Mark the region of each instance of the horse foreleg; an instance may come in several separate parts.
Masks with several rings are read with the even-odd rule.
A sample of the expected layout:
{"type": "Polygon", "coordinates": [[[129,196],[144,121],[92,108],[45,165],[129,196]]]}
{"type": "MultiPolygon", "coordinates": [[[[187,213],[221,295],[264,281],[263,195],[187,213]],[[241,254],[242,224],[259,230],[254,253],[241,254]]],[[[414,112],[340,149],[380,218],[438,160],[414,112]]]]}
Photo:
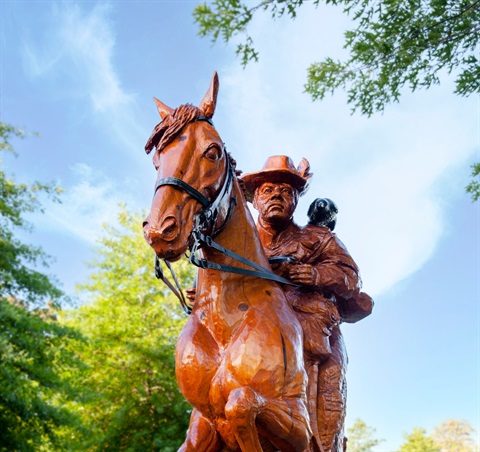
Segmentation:
{"type": "Polygon", "coordinates": [[[187,436],[185,441],[178,451],[179,452],[218,452],[221,448],[221,442],[218,434],[214,426],[209,419],[204,416],[197,410],[193,409],[190,420],[190,424],[187,432],[187,436]]]}
{"type": "Polygon", "coordinates": [[[268,399],[262,409],[257,416],[257,422],[264,432],[269,440],[279,451],[286,452],[303,452],[310,451],[310,442],[312,438],[312,433],[310,428],[308,412],[304,402],[300,399],[295,398],[291,399],[268,399]]]}
{"type": "Polygon", "coordinates": [[[257,429],[255,423],[258,412],[264,405],[264,401],[262,397],[258,395],[255,391],[248,387],[241,387],[231,391],[225,408],[225,415],[240,446],[242,452],[262,452],[262,448],[259,439],[257,429]]]}
{"type": "Polygon", "coordinates": [[[225,407],[226,417],[243,452],[262,452],[262,448],[258,434],[257,425],[261,428],[265,437],[279,450],[283,452],[305,452],[309,450],[309,446],[312,435],[310,428],[308,412],[304,402],[296,398],[288,400],[280,399],[265,399],[249,387],[242,387],[232,391],[225,407]]]}

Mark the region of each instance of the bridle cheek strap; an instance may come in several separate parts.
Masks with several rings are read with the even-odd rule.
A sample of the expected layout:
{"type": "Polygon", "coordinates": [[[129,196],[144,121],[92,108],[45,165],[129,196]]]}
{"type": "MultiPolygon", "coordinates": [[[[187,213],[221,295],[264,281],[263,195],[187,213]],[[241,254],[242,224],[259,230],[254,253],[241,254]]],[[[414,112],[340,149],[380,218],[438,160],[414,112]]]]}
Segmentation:
{"type": "MultiPolygon", "coordinates": [[[[233,171],[224,148],[223,151],[227,159],[226,177],[219,194],[213,202],[209,200],[197,190],[187,183],[180,179],[175,177],[166,177],[159,180],[155,187],[154,197],[160,187],[165,186],[172,186],[184,191],[201,204],[203,208],[197,218],[201,222],[212,222],[211,227],[213,228],[216,221],[221,202],[227,197],[233,181],[233,171]]],[[[155,276],[166,284],[179,300],[184,311],[188,314],[192,312],[192,307],[188,305],[180,285],[173,269],[167,260],[163,260],[171,274],[175,284],[171,283],[162,270],[159,258],[155,256],[155,276]]],[[[229,209],[225,223],[227,223],[231,214],[232,208],[229,209]]],[[[230,200],[232,205],[234,205],[234,200],[230,200]]],[[[200,224],[200,228],[207,225],[200,224]]],[[[221,229],[225,226],[224,224],[221,229]]]]}
{"type": "MultiPolygon", "coordinates": [[[[171,265],[167,260],[163,260],[167,266],[171,274],[175,284],[175,287],[164,274],[162,270],[159,258],[155,255],[155,276],[166,284],[179,300],[183,309],[187,315],[191,313],[192,307],[188,305],[182,290],[171,265]]],[[[200,203],[204,209],[209,209],[213,204],[203,195],[197,190],[179,178],[171,177],[167,177],[159,180],[156,185],[155,190],[155,195],[158,189],[163,186],[172,186],[183,190],[200,203]]]]}

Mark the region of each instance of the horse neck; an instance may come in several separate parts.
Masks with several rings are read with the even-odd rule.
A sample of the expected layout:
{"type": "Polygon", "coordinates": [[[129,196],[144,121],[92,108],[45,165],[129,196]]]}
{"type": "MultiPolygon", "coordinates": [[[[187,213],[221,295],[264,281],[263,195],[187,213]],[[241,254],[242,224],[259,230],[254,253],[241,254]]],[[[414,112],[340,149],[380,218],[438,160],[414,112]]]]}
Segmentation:
{"type": "MultiPolygon", "coordinates": [[[[218,270],[208,269],[199,269],[197,295],[195,301],[194,312],[201,312],[200,317],[218,344],[222,346],[227,346],[232,336],[245,317],[243,310],[239,309],[239,305],[247,303],[251,305],[261,301],[262,297],[249,296],[245,295],[245,275],[218,270]]],[[[233,194],[236,196],[237,202],[232,215],[225,227],[215,239],[218,244],[241,256],[266,268],[270,268],[262,247],[255,224],[247,206],[237,180],[234,180],[233,194]]],[[[202,249],[202,254],[208,261],[231,266],[252,269],[234,259],[211,248],[202,249]]],[[[261,285],[270,286],[273,282],[258,278],[256,282],[256,290],[260,290],[261,285]]]]}

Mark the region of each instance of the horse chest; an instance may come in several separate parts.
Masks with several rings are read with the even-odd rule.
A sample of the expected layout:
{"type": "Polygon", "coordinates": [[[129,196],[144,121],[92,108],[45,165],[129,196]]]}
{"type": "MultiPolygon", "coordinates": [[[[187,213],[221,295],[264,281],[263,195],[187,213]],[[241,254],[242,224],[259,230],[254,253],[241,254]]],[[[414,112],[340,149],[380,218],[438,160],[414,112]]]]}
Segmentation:
{"type": "Polygon", "coordinates": [[[186,324],[177,342],[175,363],[176,367],[176,375],[178,384],[181,391],[187,400],[194,406],[202,411],[208,409],[208,399],[211,382],[220,364],[221,356],[222,352],[217,343],[206,327],[202,324],[197,316],[192,315],[186,324]]]}
{"type": "Polygon", "coordinates": [[[238,294],[231,294],[226,290],[218,291],[213,285],[208,292],[203,292],[199,298],[198,303],[198,308],[194,314],[202,325],[208,330],[220,349],[224,349],[229,346],[232,337],[243,324],[250,308],[246,301],[238,301],[238,294]],[[222,300],[235,300],[228,303],[222,302],[222,300]]]}

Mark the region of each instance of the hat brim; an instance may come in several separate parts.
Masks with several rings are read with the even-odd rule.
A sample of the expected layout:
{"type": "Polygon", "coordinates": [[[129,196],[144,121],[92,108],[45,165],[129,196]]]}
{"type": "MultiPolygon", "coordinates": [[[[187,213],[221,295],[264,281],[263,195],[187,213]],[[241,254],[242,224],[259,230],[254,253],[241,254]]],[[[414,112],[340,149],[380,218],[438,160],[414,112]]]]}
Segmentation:
{"type": "Polygon", "coordinates": [[[255,190],[261,185],[266,182],[275,183],[286,183],[298,190],[299,195],[302,195],[306,190],[308,186],[308,181],[300,176],[288,170],[282,169],[267,169],[259,171],[245,174],[240,178],[244,183],[246,200],[252,203],[255,190]]]}

